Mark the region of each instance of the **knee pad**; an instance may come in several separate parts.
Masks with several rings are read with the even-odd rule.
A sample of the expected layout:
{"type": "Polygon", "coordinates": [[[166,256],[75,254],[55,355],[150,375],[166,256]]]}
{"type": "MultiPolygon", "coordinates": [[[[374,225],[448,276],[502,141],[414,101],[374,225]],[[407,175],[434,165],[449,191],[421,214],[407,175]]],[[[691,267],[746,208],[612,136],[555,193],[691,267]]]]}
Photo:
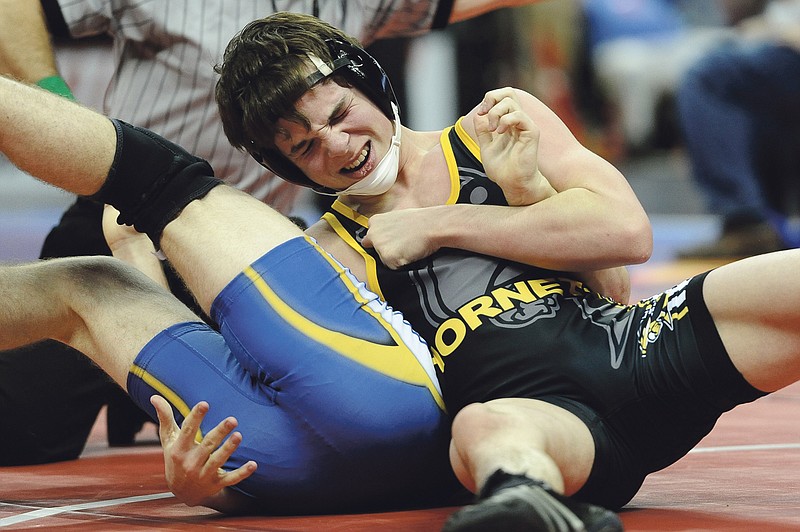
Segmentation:
{"type": "Polygon", "coordinates": [[[164,228],[169,222],[176,218],[187,204],[206,195],[211,189],[223,182],[214,176],[213,169],[205,160],[190,154],[179,146],[148,130],[131,125],[116,119],[111,119],[117,131],[117,147],[114,161],[104,184],[90,199],[112,205],[120,211],[117,223],[134,226],[138,232],[146,233],[156,246],[160,250],[160,238],[164,228]]]}

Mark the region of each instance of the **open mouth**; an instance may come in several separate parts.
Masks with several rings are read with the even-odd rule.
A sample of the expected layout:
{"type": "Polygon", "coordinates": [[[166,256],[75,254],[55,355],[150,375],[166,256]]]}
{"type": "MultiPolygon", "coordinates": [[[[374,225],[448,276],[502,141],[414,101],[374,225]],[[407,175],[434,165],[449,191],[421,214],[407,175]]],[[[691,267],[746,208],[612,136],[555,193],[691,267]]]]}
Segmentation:
{"type": "Polygon", "coordinates": [[[361,151],[358,157],[354,162],[349,165],[344,167],[343,170],[344,172],[351,173],[355,172],[362,168],[368,159],[371,149],[371,143],[367,143],[361,151]]]}

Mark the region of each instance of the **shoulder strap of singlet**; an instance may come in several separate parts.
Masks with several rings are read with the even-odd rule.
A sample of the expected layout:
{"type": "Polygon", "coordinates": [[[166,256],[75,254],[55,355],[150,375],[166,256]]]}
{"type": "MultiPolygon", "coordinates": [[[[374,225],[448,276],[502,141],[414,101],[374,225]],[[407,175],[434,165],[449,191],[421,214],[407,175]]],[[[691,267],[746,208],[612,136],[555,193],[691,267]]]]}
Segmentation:
{"type": "MultiPolygon", "coordinates": [[[[450,194],[445,204],[451,205],[457,202],[460,191],[460,182],[458,168],[458,162],[454,150],[452,134],[454,125],[443,130],[440,136],[440,144],[447,166],[450,179],[450,194]]],[[[456,137],[456,144],[461,144],[459,143],[456,137]]]]}
{"type": "Polygon", "coordinates": [[[454,149],[458,150],[457,155],[465,157],[470,159],[474,162],[482,165],[482,161],[479,147],[477,141],[472,138],[467,132],[463,126],[463,117],[456,122],[457,123],[453,126],[451,136],[458,141],[453,143],[454,149]]]}
{"type": "Polygon", "coordinates": [[[367,275],[366,283],[368,288],[383,300],[385,300],[378,278],[376,258],[365,249],[357,238],[358,233],[363,235],[368,227],[368,219],[344,204],[337,199],[331,206],[331,210],[324,213],[322,217],[342,240],[362,257],[367,275]]]}

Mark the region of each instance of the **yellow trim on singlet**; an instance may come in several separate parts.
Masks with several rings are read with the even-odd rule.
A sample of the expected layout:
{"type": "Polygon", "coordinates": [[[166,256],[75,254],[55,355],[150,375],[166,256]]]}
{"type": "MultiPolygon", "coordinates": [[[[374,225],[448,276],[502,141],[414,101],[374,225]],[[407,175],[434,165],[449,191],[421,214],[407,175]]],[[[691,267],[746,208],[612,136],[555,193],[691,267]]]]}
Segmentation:
{"type": "Polygon", "coordinates": [[[363,304],[362,308],[376,319],[392,337],[396,345],[381,345],[326,328],[313,322],[295,310],[275,293],[268,284],[251,266],[242,272],[250,279],[270,306],[290,325],[311,339],[327,347],[338,354],[390,377],[411,384],[427,387],[440,409],[445,410],[443,399],[420,363],[391,324],[387,323],[385,319],[366,305],[367,301],[360,294],[358,288],[344,272],[343,267],[313,242],[309,241],[338,273],[340,278],[356,300],[363,304]],[[397,350],[405,351],[405,356],[397,356],[397,350]]]}
{"type": "Polygon", "coordinates": [[[482,162],[479,145],[467,132],[463,125],[462,126],[463,117],[456,122],[454,127],[457,135],[467,148],[478,161],[482,162]]]}
{"type": "MultiPolygon", "coordinates": [[[[385,300],[380,287],[377,274],[377,264],[375,259],[365,251],[363,247],[359,244],[335,216],[331,212],[327,212],[322,215],[322,219],[324,219],[341,239],[363,258],[367,277],[366,283],[368,288],[379,296],[383,300],[385,300]]],[[[361,215],[356,215],[365,222],[367,222],[367,218],[361,215]]],[[[354,218],[343,212],[339,211],[342,214],[352,219],[354,218]]],[[[358,220],[355,220],[363,226],[368,227],[358,220]]],[[[344,207],[356,214],[354,210],[344,207]]]]}
{"type": "MultiPolygon", "coordinates": [[[[376,261],[353,237],[335,216],[329,212],[323,214],[322,218],[326,221],[339,237],[363,258],[367,275],[367,287],[385,301],[378,278],[376,261]]],[[[460,180],[456,161],[448,135],[449,131],[454,127],[463,132],[462,141],[472,145],[471,151],[478,149],[476,144],[466,133],[461,125],[461,118],[454,126],[444,129],[440,136],[440,143],[446,162],[450,179],[450,194],[445,203],[449,205],[455,204],[460,193],[460,180]]],[[[337,199],[331,204],[331,209],[365,228],[369,228],[369,219],[337,199]]]]}
{"type": "MultiPolygon", "coordinates": [[[[141,367],[133,363],[129,372],[155,390],[174,407],[184,418],[188,416],[191,410],[188,404],[179,397],[172,389],[141,367]]],[[[203,435],[199,428],[195,437],[196,442],[202,441],[203,435]]]]}
{"type": "Polygon", "coordinates": [[[443,154],[445,158],[450,178],[450,194],[446,202],[447,206],[455,204],[460,193],[460,181],[457,164],[450,140],[448,135],[453,126],[443,129],[440,138],[440,143],[443,154]]]}
{"type": "Polygon", "coordinates": [[[336,211],[348,218],[356,222],[365,228],[369,228],[369,222],[367,217],[359,213],[339,200],[340,199],[336,199],[331,206],[331,209],[336,211]]]}

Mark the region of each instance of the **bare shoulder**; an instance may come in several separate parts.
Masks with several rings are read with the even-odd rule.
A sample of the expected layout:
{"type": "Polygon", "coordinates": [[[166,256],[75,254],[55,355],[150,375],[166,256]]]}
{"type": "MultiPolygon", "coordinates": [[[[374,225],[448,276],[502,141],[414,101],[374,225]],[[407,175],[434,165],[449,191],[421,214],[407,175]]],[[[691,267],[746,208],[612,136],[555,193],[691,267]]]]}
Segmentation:
{"type": "Polygon", "coordinates": [[[322,218],[307,228],[305,232],[308,236],[312,238],[322,247],[327,251],[331,252],[337,247],[343,243],[331,226],[322,218]]]}
{"type": "Polygon", "coordinates": [[[366,267],[364,257],[343,240],[324,219],[321,219],[304,231],[308,236],[313,238],[321,247],[343,265],[349,269],[359,280],[366,282],[366,267]]]}

